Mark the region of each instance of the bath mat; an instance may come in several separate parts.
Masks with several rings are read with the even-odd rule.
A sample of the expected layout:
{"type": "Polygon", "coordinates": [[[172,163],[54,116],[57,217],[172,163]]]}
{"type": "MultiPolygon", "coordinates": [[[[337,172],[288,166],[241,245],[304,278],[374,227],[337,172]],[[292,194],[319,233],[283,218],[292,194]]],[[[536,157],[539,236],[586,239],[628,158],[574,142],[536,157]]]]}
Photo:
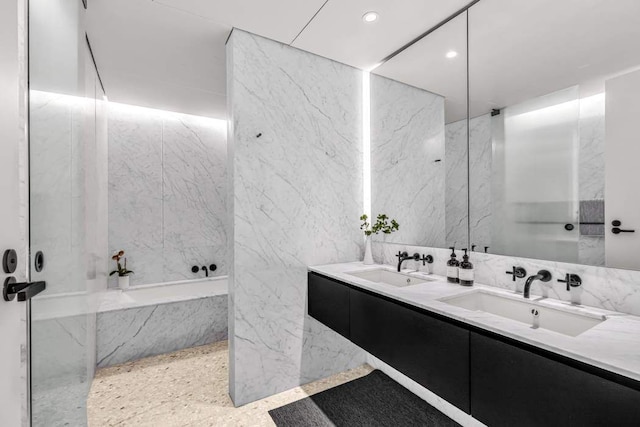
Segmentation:
{"type": "Polygon", "coordinates": [[[458,426],[460,425],[406,389],[378,369],[363,377],[286,405],[269,411],[270,416],[278,427],[303,427],[347,426],[351,427],[362,426],[434,426],[441,427],[458,426]]]}

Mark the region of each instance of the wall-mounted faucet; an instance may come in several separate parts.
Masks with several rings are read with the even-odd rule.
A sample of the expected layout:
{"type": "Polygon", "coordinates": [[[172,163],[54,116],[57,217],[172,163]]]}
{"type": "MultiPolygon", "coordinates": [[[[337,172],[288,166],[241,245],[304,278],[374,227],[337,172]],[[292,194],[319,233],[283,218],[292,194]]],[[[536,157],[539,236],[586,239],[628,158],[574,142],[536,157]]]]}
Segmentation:
{"type": "Polygon", "coordinates": [[[512,275],[512,281],[516,282],[516,278],[522,278],[526,277],[527,273],[525,269],[523,267],[519,267],[513,266],[511,271],[506,271],[506,274],[512,275]]]}
{"type": "Polygon", "coordinates": [[[399,258],[398,259],[397,271],[400,272],[401,270],[402,263],[407,260],[411,260],[420,261],[420,255],[419,253],[415,253],[411,256],[408,255],[408,252],[404,251],[406,252],[400,252],[395,256],[399,258]]]}
{"type": "Polygon", "coordinates": [[[191,270],[193,273],[197,273],[201,270],[205,272],[205,276],[209,278],[209,272],[213,273],[217,268],[217,264],[210,264],[209,267],[205,266],[200,267],[196,266],[192,266],[191,270]]]}
{"type": "Polygon", "coordinates": [[[539,280],[543,282],[549,282],[552,277],[550,272],[546,270],[539,270],[538,273],[527,278],[524,288],[524,298],[530,298],[530,289],[531,285],[535,280],[539,280]]]}
{"type": "Polygon", "coordinates": [[[575,274],[566,274],[564,280],[558,278],[558,282],[562,283],[566,283],[566,290],[569,291],[571,287],[578,287],[582,285],[582,282],[581,277],[575,274]]]}
{"type": "Polygon", "coordinates": [[[425,257],[424,253],[420,259],[421,262],[422,260],[423,266],[427,264],[431,264],[435,261],[434,260],[432,255],[426,255],[425,257]]]}

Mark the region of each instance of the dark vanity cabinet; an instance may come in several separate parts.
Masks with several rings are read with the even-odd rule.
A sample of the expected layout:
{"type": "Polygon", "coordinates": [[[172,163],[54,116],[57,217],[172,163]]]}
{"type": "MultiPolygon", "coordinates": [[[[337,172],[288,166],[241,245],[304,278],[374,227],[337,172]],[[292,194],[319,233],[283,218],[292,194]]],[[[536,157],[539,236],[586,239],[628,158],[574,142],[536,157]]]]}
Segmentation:
{"type": "Polygon", "coordinates": [[[640,426],[640,386],[639,382],[491,332],[314,273],[309,273],[309,314],[405,375],[488,426],[640,426]]]}
{"type": "Polygon", "coordinates": [[[349,330],[349,297],[350,289],[343,284],[317,274],[308,273],[308,314],[314,318],[345,337],[350,339],[349,330]]]}
{"type": "Polygon", "coordinates": [[[469,413],[469,331],[428,316],[409,307],[352,288],[350,297],[351,341],[420,384],[466,412],[469,413]]]}
{"type": "Polygon", "coordinates": [[[490,426],[640,426],[640,392],[626,386],[513,345],[476,333],[471,333],[471,412],[474,418],[490,426]]]}

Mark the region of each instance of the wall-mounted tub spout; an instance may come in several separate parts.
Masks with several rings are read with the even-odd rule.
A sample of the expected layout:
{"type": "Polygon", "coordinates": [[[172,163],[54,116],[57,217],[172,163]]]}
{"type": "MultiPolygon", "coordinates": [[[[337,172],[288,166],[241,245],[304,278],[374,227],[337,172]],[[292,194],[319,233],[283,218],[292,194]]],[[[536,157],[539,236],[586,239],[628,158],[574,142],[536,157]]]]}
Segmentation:
{"type": "Polygon", "coordinates": [[[191,270],[193,273],[197,273],[200,271],[204,271],[206,277],[210,277],[209,276],[210,271],[211,273],[218,269],[216,264],[211,264],[207,267],[208,266],[197,267],[199,266],[192,266],[191,270]]]}

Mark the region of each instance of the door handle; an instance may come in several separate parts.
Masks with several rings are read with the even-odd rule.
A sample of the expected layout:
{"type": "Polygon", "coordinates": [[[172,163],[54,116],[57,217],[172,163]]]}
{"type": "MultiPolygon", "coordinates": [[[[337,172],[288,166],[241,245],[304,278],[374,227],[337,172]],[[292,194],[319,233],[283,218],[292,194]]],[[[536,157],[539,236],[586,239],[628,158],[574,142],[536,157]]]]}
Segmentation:
{"type": "Polygon", "coordinates": [[[613,234],[628,233],[632,233],[636,231],[634,230],[627,230],[621,229],[617,227],[615,227],[611,230],[613,234]]]}
{"type": "Polygon", "coordinates": [[[11,276],[5,279],[3,290],[3,297],[5,301],[12,301],[17,296],[19,301],[25,301],[30,299],[46,289],[46,282],[42,281],[34,282],[24,282],[16,283],[15,277],[11,276]]]}

